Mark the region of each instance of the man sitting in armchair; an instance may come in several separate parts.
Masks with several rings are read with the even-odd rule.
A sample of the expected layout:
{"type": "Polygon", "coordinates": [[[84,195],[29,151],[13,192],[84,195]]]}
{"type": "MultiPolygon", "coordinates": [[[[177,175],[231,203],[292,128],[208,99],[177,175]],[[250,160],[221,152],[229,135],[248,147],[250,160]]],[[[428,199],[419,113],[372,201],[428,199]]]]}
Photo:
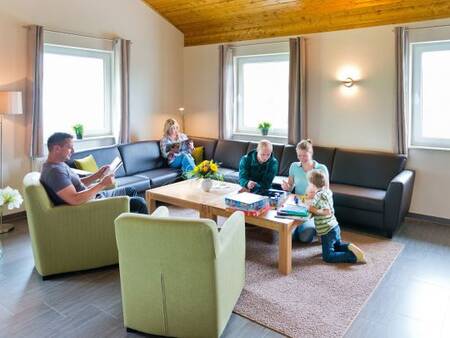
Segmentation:
{"type": "Polygon", "coordinates": [[[73,146],[73,136],[66,133],[56,132],[48,138],[47,145],[49,153],[47,160],[43,165],[40,180],[55,205],[67,204],[72,205],[79,205],[95,198],[105,198],[117,196],[130,196],[130,211],[144,214],[148,213],[145,201],[142,197],[137,196],[137,191],[133,188],[119,188],[103,191],[103,189],[115,183],[114,174],[110,172],[108,165],[102,167],[96,172],[89,176],[81,178],[64,162],[70,158],[74,151],[73,146]]]}

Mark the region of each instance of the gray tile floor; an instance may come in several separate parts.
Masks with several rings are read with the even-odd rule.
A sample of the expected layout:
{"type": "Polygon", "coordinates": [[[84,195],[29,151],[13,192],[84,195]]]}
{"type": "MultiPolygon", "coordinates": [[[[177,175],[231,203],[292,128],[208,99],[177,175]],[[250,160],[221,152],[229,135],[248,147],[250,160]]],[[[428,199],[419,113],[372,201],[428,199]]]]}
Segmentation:
{"type": "MultiPolygon", "coordinates": [[[[146,335],[125,332],[123,328],[118,267],[113,267],[92,271],[72,274],[44,282],[34,269],[31,247],[25,220],[16,222],[16,230],[0,237],[3,248],[3,257],[0,262],[0,337],[137,337],[146,335]]],[[[450,226],[408,220],[392,240],[404,243],[405,248],[347,332],[346,337],[450,337],[450,226]]],[[[279,334],[237,315],[233,314],[222,337],[281,337],[279,334]]]]}

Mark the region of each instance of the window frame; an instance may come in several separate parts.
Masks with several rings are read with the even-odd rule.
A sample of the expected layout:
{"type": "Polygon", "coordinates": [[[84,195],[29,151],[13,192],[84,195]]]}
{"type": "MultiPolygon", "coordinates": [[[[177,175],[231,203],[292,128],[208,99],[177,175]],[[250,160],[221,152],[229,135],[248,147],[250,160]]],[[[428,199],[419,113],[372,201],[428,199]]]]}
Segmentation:
{"type": "MultiPolygon", "coordinates": [[[[44,43],[44,58],[47,53],[51,54],[98,58],[98,59],[102,59],[103,63],[104,85],[104,112],[105,128],[85,130],[84,134],[84,138],[92,138],[113,137],[113,113],[114,61],[114,51],[70,46],[61,44],[49,43],[44,43]]],[[[44,110],[42,114],[46,114],[44,110]]]]}
{"type": "Polygon", "coordinates": [[[440,138],[426,137],[422,136],[422,122],[424,114],[422,107],[423,106],[422,97],[423,85],[422,80],[423,76],[422,65],[422,54],[426,52],[441,51],[450,51],[450,40],[441,40],[437,41],[421,41],[410,43],[411,64],[410,71],[411,82],[410,91],[410,105],[411,109],[410,114],[410,129],[411,131],[409,141],[410,148],[417,148],[443,150],[450,150],[450,134],[448,139],[444,138],[440,138]]]}
{"type": "MultiPolygon", "coordinates": [[[[234,104],[232,124],[232,134],[234,139],[251,139],[257,137],[258,139],[262,136],[253,128],[245,128],[243,125],[243,114],[242,114],[244,102],[243,95],[243,66],[248,63],[284,61],[289,62],[289,52],[281,51],[270,53],[269,52],[263,53],[257,53],[238,55],[233,55],[234,91],[234,98],[233,102],[234,104]]],[[[287,140],[288,134],[288,125],[286,129],[274,128],[270,128],[270,134],[264,138],[275,140],[273,141],[282,141],[287,140]]]]}

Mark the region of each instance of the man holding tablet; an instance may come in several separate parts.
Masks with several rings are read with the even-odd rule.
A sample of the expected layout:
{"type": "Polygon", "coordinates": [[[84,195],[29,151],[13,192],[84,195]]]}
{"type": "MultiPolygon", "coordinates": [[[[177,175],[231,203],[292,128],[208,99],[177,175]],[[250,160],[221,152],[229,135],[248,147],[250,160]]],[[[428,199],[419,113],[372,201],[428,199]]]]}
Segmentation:
{"type": "Polygon", "coordinates": [[[145,214],[149,213],[144,199],[138,196],[135,188],[119,188],[103,191],[103,189],[115,183],[114,172],[120,167],[121,162],[119,157],[119,163],[112,162],[114,169],[107,165],[102,167],[95,173],[89,176],[81,178],[64,162],[70,158],[74,151],[73,146],[73,136],[69,134],[60,132],[52,134],[48,139],[47,144],[49,153],[47,159],[42,168],[40,180],[55,205],[67,204],[72,205],[79,205],[95,198],[105,198],[117,196],[130,196],[130,211],[145,214]]]}

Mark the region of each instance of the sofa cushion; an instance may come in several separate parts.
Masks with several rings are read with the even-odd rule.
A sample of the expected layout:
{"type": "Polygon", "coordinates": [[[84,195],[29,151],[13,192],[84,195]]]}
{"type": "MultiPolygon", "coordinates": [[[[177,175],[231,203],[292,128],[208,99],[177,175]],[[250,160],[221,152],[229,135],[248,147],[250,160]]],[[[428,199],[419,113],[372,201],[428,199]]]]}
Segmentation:
{"type": "Polygon", "coordinates": [[[279,166],[279,175],[282,176],[287,176],[289,175],[289,171],[290,165],[294,162],[298,161],[297,155],[296,152],[296,146],[292,145],[285,145],[281,156],[281,160],[279,166]]]}
{"type": "Polygon", "coordinates": [[[328,170],[330,177],[332,174],[332,170],[333,164],[336,148],[330,147],[314,146],[313,148],[314,152],[313,157],[317,162],[322,164],[326,166],[328,170]]]}
{"type": "MultiPolygon", "coordinates": [[[[87,157],[88,155],[92,155],[96,161],[98,168],[105,165],[109,165],[114,159],[114,158],[119,157],[123,160],[117,146],[109,146],[107,147],[103,147],[92,149],[82,151],[74,153],[71,157],[66,163],[71,167],[75,167],[74,162],[75,159],[81,159],[87,157]]],[[[126,175],[123,166],[117,170],[115,174],[116,177],[122,177],[126,175]]]]}
{"type": "Polygon", "coordinates": [[[193,149],[191,154],[194,159],[196,166],[204,160],[204,147],[202,146],[198,146],[193,149]]]}
{"type": "Polygon", "coordinates": [[[221,167],[228,168],[238,170],[241,157],[245,155],[248,148],[248,142],[237,141],[229,140],[219,140],[217,144],[214,156],[214,161],[221,163],[221,167]]]}
{"type": "Polygon", "coordinates": [[[168,184],[173,183],[180,179],[182,174],[181,170],[172,168],[158,168],[160,169],[155,169],[139,173],[138,175],[147,177],[150,181],[151,188],[152,188],[168,184]]]}
{"type": "Polygon", "coordinates": [[[337,206],[342,206],[364,210],[383,212],[384,208],[384,202],[386,191],[378,189],[368,188],[342,184],[331,184],[329,188],[333,191],[334,203],[337,206]]]}
{"type": "Polygon", "coordinates": [[[150,181],[148,177],[136,175],[132,175],[134,176],[129,176],[121,177],[116,179],[117,187],[123,188],[124,187],[131,187],[135,188],[138,192],[142,192],[148,189],[150,189],[150,181]]]}
{"type": "MultiPolygon", "coordinates": [[[[273,144],[273,154],[274,156],[279,162],[280,163],[282,157],[284,146],[285,145],[279,144],[273,144]]],[[[249,142],[248,147],[246,153],[248,153],[251,151],[256,150],[258,142],[249,142]]]]}
{"type": "Polygon", "coordinates": [[[165,160],[161,157],[160,153],[159,142],[155,141],[143,141],[141,142],[132,143],[121,145],[119,146],[119,150],[122,156],[126,173],[128,175],[133,175],[141,172],[159,168],[163,167],[165,160]]]}
{"type": "Polygon", "coordinates": [[[205,138],[195,137],[191,137],[189,138],[193,140],[195,147],[200,146],[204,147],[203,159],[205,160],[209,160],[214,158],[214,153],[216,148],[217,140],[215,139],[205,138]]]}
{"type": "Polygon", "coordinates": [[[389,153],[362,151],[354,151],[337,149],[333,163],[333,170],[331,176],[331,183],[339,183],[386,190],[391,180],[404,169],[406,162],[406,156],[389,153]]]}
{"type": "Polygon", "coordinates": [[[232,183],[239,184],[239,172],[237,171],[233,171],[231,172],[230,172],[225,175],[224,176],[224,181],[232,183]]]}

